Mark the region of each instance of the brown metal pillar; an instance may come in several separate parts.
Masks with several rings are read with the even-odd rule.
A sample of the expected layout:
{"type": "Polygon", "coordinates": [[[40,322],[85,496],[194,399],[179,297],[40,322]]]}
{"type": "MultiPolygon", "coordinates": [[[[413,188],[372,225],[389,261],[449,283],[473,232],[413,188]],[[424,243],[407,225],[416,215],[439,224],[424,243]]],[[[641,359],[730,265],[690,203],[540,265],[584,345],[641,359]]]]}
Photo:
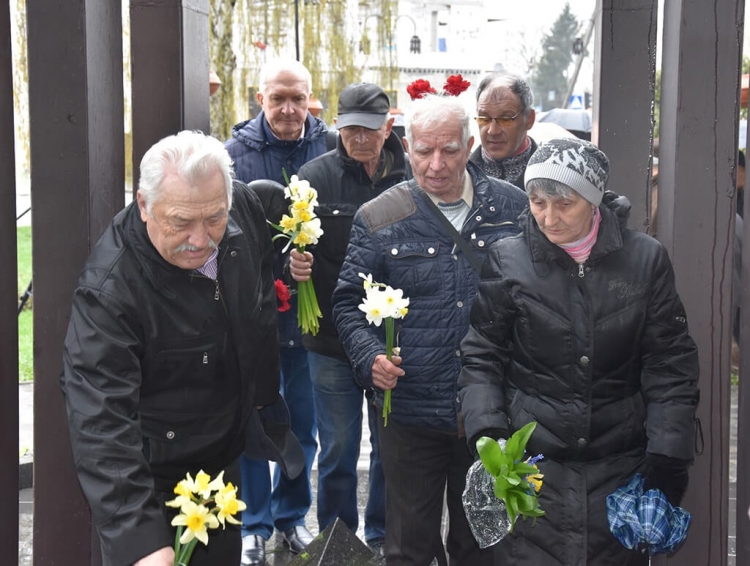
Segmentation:
{"type": "Polygon", "coordinates": [[[598,0],[596,23],[594,92],[592,140],[610,157],[610,174],[608,187],[618,193],[626,195],[632,204],[629,226],[636,230],[647,232],[650,215],[650,187],[651,155],[653,128],[652,105],[654,94],[658,0],[598,0]]]}
{"type": "MultiPolygon", "coordinates": [[[[733,291],[740,294],[740,351],[746,353],[741,355],[739,373],[743,386],[738,388],[737,470],[736,499],[736,527],[735,536],[736,564],[750,564],[750,483],[750,478],[747,472],[750,468],[750,387],[746,384],[750,382],[750,245],[743,245],[742,254],[741,288],[733,291]]],[[[750,213],[745,212],[743,217],[748,219],[743,225],[742,242],[750,242],[750,213]]],[[[741,27],[744,22],[744,13],[737,15],[741,27]]],[[[744,11],[744,0],[740,0],[740,6],[744,11]]],[[[745,140],[745,147],[748,148],[749,135],[745,140]]],[[[750,204],[745,204],[745,210],[750,209],[750,204]]],[[[744,30],[738,36],[743,38],[744,30]]],[[[738,97],[737,106],[741,105],[738,97]]]]}
{"type": "Polygon", "coordinates": [[[69,315],[72,291],[88,253],[105,226],[124,203],[124,151],[121,1],[81,0],[74,2],[48,0],[27,2],[32,204],[33,208],[34,338],[35,362],[34,565],[73,564],[80,566],[99,564],[98,540],[92,533],[88,508],[81,494],[71,456],[63,398],[59,385],[63,340],[69,315]]]}
{"type": "Polygon", "coordinates": [[[18,332],[17,301],[18,297],[15,204],[16,200],[15,187],[14,120],[11,43],[9,3],[0,1],[0,202],[5,203],[0,209],[0,268],[0,485],[5,486],[0,492],[0,522],[6,535],[0,538],[0,564],[16,564],[18,559],[18,493],[19,479],[18,456],[19,417],[18,408],[18,332]]]}
{"type": "Polygon", "coordinates": [[[200,130],[210,134],[209,99],[209,61],[208,0],[164,0],[158,3],[151,0],[130,0],[133,121],[133,188],[137,190],[140,160],[149,147],[162,138],[185,129],[200,130]]]}
{"type": "Polygon", "coordinates": [[[695,566],[722,566],[728,562],[728,487],[730,350],[731,338],[731,299],[734,226],[735,163],[737,159],[739,70],[742,40],[743,0],[671,0],[665,3],[660,118],[659,201],[658,215],[659,238],[667,248],[674,263],[678,288],[687,310],[691,333],[699,346],[701,401],[697,412],[702,424],[702,453],[696,457],[684,506],[694,514],[687,542],[668,563],[695,566]]]}

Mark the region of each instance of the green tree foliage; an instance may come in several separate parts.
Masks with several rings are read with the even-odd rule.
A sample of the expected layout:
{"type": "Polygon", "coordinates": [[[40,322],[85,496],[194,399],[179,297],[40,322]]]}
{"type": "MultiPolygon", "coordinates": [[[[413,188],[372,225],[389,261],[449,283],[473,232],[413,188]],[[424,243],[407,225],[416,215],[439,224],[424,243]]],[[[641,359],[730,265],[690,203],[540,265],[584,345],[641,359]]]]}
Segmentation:
{"type": "Polygon", "coordinates": [[[579,31],[579,23],[570,10],[570,6],[567,2],[562,12],[553,25],[552,30],[544,36],[542,44],[542,55],[532,75],[532,82],[536,104],[541,104],[544,110],[563,106],[563,99],[567,90],[568,80],[568,69],[573,59],[572,45],[579,31]],[[551,101],[550,92],[554,93],[551,101]]]}

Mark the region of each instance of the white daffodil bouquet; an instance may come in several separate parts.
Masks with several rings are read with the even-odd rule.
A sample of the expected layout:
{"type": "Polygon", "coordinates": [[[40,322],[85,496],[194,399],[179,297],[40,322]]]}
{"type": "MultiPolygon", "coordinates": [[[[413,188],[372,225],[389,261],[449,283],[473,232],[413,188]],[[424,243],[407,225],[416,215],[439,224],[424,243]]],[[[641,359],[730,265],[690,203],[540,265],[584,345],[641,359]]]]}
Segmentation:
{"type": "MultiPolygon", "coordinates": [[[[300,253],[304,253],[306,246],[316,244],[323,233],[320,219],[314,214],[314,208],[318,206],[317,191],[305,180],[301,180],[294,174],[285,189],[285,196],[292,201],[288,213],[282,216],[279,225],[268,223],[281,232],[272,239],[285,238],[289,240],[282,252],[286,252],[292,244],[300,253]]],[[[298,324],[304,333],[308,333],[315,336],[319,330],[319,318],[323,316],[319,307],[312,280],[298,282],[298,324]]]]}
{"type": "MultiPolygon", "coordinates": [[[[391,361],[393,354],[400,355],[400,349],[394,346],[394,320],[404,318],[408,312],[409,298],[404,298],[402,289],[395,289],[383,283],[374,282],[371,274],[358,273],[364,280],[365,298],[358,308],[365,313],[368,323],[378,326],[385,320],[386,340],[386,358],[391,361]]],[[[391,411],[391,389],[385,391],[383,408],[384,426],[388,424],[388,416],[391,411]]]]}
{"type": "Polygon", "coordinates": [[[167,506],[180,509],[180,513],[173,518],[171,525],[177,527],[174,550],[175,554],[174,566],[187,566],[198,541],[208,546],[208,529],[217,529],[221,525],[224,529],[227,522],[237,525],[242,523],[233,516],[247,508],[245,503],[236,497],[237,488],[230,482],[225,485],[223,479],[223,471],[214,479],[201,470],[193,480],[190,473],[173,488],[177,498],[166,502],[167,506]]]}

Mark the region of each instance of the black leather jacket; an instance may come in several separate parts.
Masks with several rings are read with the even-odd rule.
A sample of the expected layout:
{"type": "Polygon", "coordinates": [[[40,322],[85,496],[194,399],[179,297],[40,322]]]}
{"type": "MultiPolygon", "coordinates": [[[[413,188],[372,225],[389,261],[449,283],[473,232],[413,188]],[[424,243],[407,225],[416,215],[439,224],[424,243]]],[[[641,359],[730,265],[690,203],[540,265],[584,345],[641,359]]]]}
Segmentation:
{"type": "Polygon", "coordinates": [[[174,541],[155,491],[170,491],[187,471],[215,474],[237,459],[245,443],[245,425],[256,405],[274,404],[279,392],[278,339],[276,328],[276,298],[272,277],[272,245],[259,199],[244,185],[235,181],[233,204],[219,251],[219,272],[217,282],[195,271],[183,270],[164,261],[150,242],[135,201],[115,217],[91,253],[74,292],[71,316],[65,342],[62,387],[66,400],[72,448],[80,483],[91,509],[92,520],[100,535],[104,565],[125,566],[174,541]]]}
{"type": "Polygon", "coordinates": [[[321,156],[302,166],[299,172],[299,178],[308,180],[318,192],[319,206],[314,210],[321,220],[321,226],[324,232],[317,245],[311,249],[315,259],[313,266],[312,278],[322,314],[319,333],[314,337],[308,334],[303,335],[303,344],[307,350],[334,358],[347,359],[332,320],[332,296],[346,252],[354,216],[359,207],[392,186],[411,178],[411,170],[407,163],[403,147],[395,133],[391,132],[383,147],[394,158],[390,168],[382,178],[373,182],[366,172],[363,164],[349,157],[339,136],[336,149],[321,156]]]}

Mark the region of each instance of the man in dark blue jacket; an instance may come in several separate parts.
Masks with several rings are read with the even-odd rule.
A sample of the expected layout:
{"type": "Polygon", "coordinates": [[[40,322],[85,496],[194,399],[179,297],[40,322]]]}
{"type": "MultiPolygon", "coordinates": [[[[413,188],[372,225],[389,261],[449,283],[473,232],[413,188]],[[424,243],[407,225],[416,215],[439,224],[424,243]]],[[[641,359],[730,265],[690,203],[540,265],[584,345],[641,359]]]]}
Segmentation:
{"type": "MultiPolygon", "coordinates": [[[[314,412],[308,364],[296,318],[296,300],[290,310],[279,314],[282,379],[282,393],[289,407],[292,429],[304,448],[306,459],[306,471],[291,481],[276,469],[271,490],[268,462],[242,458],[242,497],[248,508],[243,513],[243,565],[265,565],[265,544],[275,528],[293,553],[299,553],[313,538],[304,524],[312,499],[309,477],[317,448],[314,412]]],[[[323,122],[308,112],[308,105],[311,95],[311,77],[309,71],[299,62],[292,60],[276,60],[268,63],[261,69],[257,99],[262,109],[258,116],[233,127],[232,138],[224,144],[233,160],[237,178],[245,182],[268,178],[286,185],[283,170],[290,178],[305,163],[325,152],[327,128],[323,122]]],[[[282,260],[277,257],[274,276],[282,279],[282,260]]]]}
{"type": "Polygon", "coordinates": [[[516,219],[529,201],[518,187],[487,176],[468,159],[473,142],[469,129],[469,117],[461,101],[451,97],[430,96],[414,101],[407,116],[406,142],[414,179],[398,185],[363,205],[355,216],[349,244],[333,297],[333,319],[357,380],[362,386],[374,389],[377,405],[382,409],[384,391],[392,390],[392,410],[386,426],[382,414],[378,417],[380,451],[386,486],[385,554],[388,566],[430,564],[436,557],[439,564],[447,564],[440,529],[445,488],[451,524],[446,545],[451,564],[478,566],[492,563],[491,549],[480,551],[463,512],[461,500],[466,474],[474,460],[460,427],[457,380],[461,367],[459,344],[469,328],[469,317],[479,278],[478,268],[488,248],[498,239],[518,233],[516,219]],[[387,360],[383,328],[370,325],[359,307],[366,295],[361,274],[372,276],[372,280],[401,290],[410,301],[408,315],[398,322],[399,355],[387,360]],[[467,254],[456,244],[462,238],[467,254]]]}

